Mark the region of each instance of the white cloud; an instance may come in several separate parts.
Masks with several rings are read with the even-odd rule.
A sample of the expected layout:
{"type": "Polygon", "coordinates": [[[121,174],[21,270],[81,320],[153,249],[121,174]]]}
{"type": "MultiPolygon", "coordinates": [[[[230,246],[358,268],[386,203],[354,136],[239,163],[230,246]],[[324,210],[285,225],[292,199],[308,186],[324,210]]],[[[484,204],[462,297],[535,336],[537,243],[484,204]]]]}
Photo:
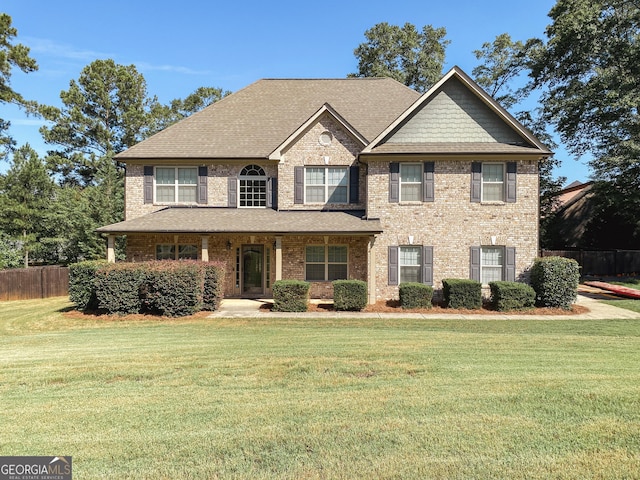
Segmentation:
{"type": "Polygon", "coordinates": [[[183,74],[188,75],[209,75],[210,72],[202,70],[196,70],[186,67],[174,65],[155,65],[144,62],[135,62],[136,67],[142,72],[147,71],[156,71],[171,72],[183,74]]]}
{"type": "Polygon", "coordinates": [[[21,42],[30,47],[32,56],[37,57],[41,55],[46,55],[59,58],[87,61],[92,61],[98,58],[111,58],[114,56],[112,53],[100,52],[89,50],[79,49],[70,45],[57,43],[51,40],[47,39],[32,37],[24,37],[21,42]]]}

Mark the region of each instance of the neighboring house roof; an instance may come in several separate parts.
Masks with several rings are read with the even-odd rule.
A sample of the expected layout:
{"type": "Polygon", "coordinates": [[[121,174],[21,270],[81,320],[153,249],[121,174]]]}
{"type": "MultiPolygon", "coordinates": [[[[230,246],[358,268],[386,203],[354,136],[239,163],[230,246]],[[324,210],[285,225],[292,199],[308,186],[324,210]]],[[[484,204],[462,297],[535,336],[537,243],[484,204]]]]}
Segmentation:
{"type": "Polygon", "coordinates": [[[443,78],[424,94],[364,148],[363,155],[398,153],[503,154],[507,153],[528,154],[547,156],[552,154],[537,138],[503,108],[458,67],[454,67],[443,78]]]}
{"type": "Polygon", "coordinates": [[[563,191],[559,192],[560,195],[570,190],[573,195],[564,201],[557,210],[556,214],[553,220],[557,238],[562,240],[562,248],[575,248],[579,247],[589,222],[593,218],[594,206],[592,201],[593,193],[593,182],[589,182],[578,185],[573,184],[563,191]]]}
{"type": "Polygon", "coordinates": [[[277,211],[270,209],[264,209],[205,207],[169,207],[150,214],[96,229],[99,233],[119,234],[142,233],[185,233],[202,234],[225,233],[259,234],[263,233],[276,234],[304,234],[361,235],[381,233],[382,228],[379,220],[364,220],[364,211],[277,211]]]}
{"type": "Polygon", "coordinates": [[[341,121],[353,128],[358,135],[367,142],[374,138],[420,97],[417,92],[390,78],[353,78],[349,79],[269,79],[258,81],[152,136],[116,156],[121,160],[134,159],[193,158],[202,159],[267,158],[288,140],[302,125],[319,112],[322,107],[328,104],[331,112],[338,112],[341,121]]]}

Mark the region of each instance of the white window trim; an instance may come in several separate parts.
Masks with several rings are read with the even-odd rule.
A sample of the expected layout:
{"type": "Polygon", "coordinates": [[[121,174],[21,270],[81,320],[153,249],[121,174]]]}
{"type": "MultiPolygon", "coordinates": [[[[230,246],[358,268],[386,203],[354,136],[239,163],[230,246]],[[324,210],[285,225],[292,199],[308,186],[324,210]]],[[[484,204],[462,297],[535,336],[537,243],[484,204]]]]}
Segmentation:
{"type": "Polygon", "coordinates": [[[418,166],[421,173],[424,167],[422,166],[425,164],[418,162],[400,162],[398,175],[399,197],[398,196],[399,203],[422,203],[423,191],[423,181],[421,177],[419,177],[419,180],[415,182],[403,182],[402,173],[403,167],[410,166],[418,166]],[[403,185],[419,185],[420,192],[417,200],[402,200],[402,193],[403,185]]]}
{"type": "Polygon", "coordinates": [[[304,268],[305,281],[314,282],[328,282],[328,276],[329,265],[346,265],[347,269],[346,276],[348,280],[349,274],[349,256],[350,254],[348,245],[340,244],[332,244],[330,245],[326,244],[322,245],[318,244],[317,245],[311,244],[309,245],[305,245],[304,253],[305,257],[304,268]],[[342,247],[346,248],[346,252],[347,254],[345,262],[329,262],[328,251],[329,247],[342,247]],[[324,247],[324,262],[307,262],[307,247],[324,247]],[[324,265],[324,280],[307,280],[307,265],[324,265]]]}
{"type": "Polygon", "coordinates": [[[500,267],[500,281],[504,281],[505,277],[506,261],[506,250],[505,246],[499,245],[485,245],[480,247],[480,280],[483,285],[488,285],[489,282],[484,282],[484,273],[485,269],[497,269],[497,267],[500,267]],[[486,249],[500,249],[502,254],[502,265],[486,265],[483,261],[483,253],[486,249]]]}
{"type": "Polygon", "coordinates": [[[311,165],[304,166],[304,204],[315,205],[324,205],[328,204],[333,205],[346,205],[349,203],[350,193],[350,170],[348,166],[333,166],[311,165]],[[329,202],[329,185],[328,181],[329,177],[328,173],[329,169],[340,169],[345,170],[346,175],[346,202],[329,202]],[[325,182],[323,185],[315,184],[307,184],[307,169],[325,169],[325,182]],[[312,202],[307,200],[307,187],[319,187],[324,186],[324,196],[325,200],[322,202],[312,202]]]}
{"type": "Polygon", "coordinates": [[[424,247],[421,245],[400,245],[398,248],[398,284],[408,281],[402,278],[402,267],[418,267],[418,278],[417,283],[423,283],[422,273],[424,262],[422,248],[424,247]],[[414,264],[410,265],[402,263],[402,250],[407,248],[417,248],[419,253],[420,263],[416,265],[414,264]]]}
{"type": "MultiPolygon", "coordinates": [[[[258,175],[239,175],[237,182],[237,208],[260,208],[262,209],[267,208],[268,201],[267,200],[268,191],[268,187],[267,183],[268,179],[265,171],[265,175],[262,176],[258,175]],[[244,180],[256,180],[264,182],[265,194],[264,205],[242,205],[241,193],[241,181],[244,180]]],[[[264,171],[264,167],[260,167],[264,171]]]]}
{"type": "Polygon", "coordinates": [[[161,165],[154,167],[153,184],[153,200],[154,204],[163,205],[174,205],[178,204],[187,205],[197,204],[198,188],[198,166],[176,166],[166,165],[168,166],[161,165]],[[157,184],[157,168],[171,169],[172,167],[175,171],[174,176],[174,198],[177,199],[173,202],[161,201],[157,200],[157,187],[162,186],[166,187],[170,184],[157,184]],[[196,187],[196,199],[192,202],[181,202],[178,200],[179,196],[179,186],[190,187],[196,187]],[[194,184],[187,184],[179,185],[178,169],[188,169],[196,171],[196,180],[194,184]]]}
{"type": "Polygon", "coordinates": [[[481,179],[481,203],[504,203],[506,199],[506,162],[482,162],[481,179]],[[485,165],[502,165],[502,182],[485,182],[484,179],[485,165]],[[485,184],[496,185],[500,184],[502,187],[501,192],[502,192],[500,200],[485,200],[484,196],[485,190],[485,184]]]}

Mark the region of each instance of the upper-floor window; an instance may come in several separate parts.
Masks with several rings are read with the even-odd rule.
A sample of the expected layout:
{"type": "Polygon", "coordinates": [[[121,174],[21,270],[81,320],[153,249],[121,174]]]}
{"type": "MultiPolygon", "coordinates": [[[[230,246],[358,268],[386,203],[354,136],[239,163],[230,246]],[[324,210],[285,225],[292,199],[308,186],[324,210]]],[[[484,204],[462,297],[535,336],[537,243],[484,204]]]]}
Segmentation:
{"type": "Polygon", "coordinates": [[[422,201],[422,173],[423,167],[422,163],[414,164],[400,163],[400,201],[404,202],[413,201],[422,201]]]}
{"type": "Polygon", "coordinates": [[[517,162],[472,162],[471,189],[471,202],[502,202],[511,203],[516,202],[517,188],[517,162]]]}
{"type": "Polygon", "coordinates": [[[264,170],[260,166],[254,165],[249,165],[240,172],[239,179],[239,207],[267,207],[267,178],[264,170]]]}
{"type": "Polygon", "coordinates": [[[159,203],[197,203],[198,171],[198,167],[156,167],[155,172],[155,201],[159,203]]]}
{"type": "Polygon", "coordinates": [[[349,199],[348,192],[349,185],[348,176],[348,168],[344,167],[305,167],[305,203],[348,203],[349,199]]]}
{"type": "Polygon", "coordinates": [[[484,163],[482,166],[482,201],[504,201],[505,188],[504,185],[504,163],[484,163]]]}

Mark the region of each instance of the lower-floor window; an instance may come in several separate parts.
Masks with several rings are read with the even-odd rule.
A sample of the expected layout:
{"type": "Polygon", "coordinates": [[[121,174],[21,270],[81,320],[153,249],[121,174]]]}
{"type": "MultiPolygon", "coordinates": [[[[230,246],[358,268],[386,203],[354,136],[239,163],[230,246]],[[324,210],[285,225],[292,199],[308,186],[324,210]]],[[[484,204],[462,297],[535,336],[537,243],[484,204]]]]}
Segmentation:
{"type": "Polygon", "coordinates": [[[158,244],[156,247],[156,260],[180,260],[184,259],[197,260],[198,256],[198,249],[197,245],[183,244],[158,244]]]}
{"type": "Polygon", "coordinates": [[[488,284],[493,281],[503,281],[504,263],[504,247],[491,247],[481,247],[481,282],[484,284],[488,284]]]}
{"type": "Polygon", "coordinates": [[[411,282],[422,283],[422,274],[421,276],[422,264],[422,246],[399,246],[400,283],[407,282],[411,282]]]}
{"type": "Polygon", "coordinates": [[[305,279],[308,281],[330,281],[343,279],[347,279],[348,269],[347,270],[348,261],[347,246],[318,245],[320,246],[307,246],[305,253],[305,279]]]}

